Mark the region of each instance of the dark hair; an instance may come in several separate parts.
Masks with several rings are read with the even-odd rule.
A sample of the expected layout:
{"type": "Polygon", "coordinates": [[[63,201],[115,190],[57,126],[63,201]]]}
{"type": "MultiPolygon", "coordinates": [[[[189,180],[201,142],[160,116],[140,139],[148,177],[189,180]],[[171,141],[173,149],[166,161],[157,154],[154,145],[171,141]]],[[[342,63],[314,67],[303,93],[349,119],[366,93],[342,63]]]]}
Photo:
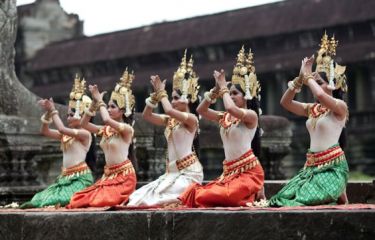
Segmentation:
{"type": "MultiPolygon", "coordinates": [[[[345,149],[347,145],[347,133],[346,128],[343,128],[343,129],[340,135],[339,140],[339,144],[342,149],[345,149]]],[[[343,97],[344,93],[341,89],[337,89],[332,91],[332,96],[337,99],[343,100],[343,97]]],[[[320,77],[326,82],[329,83],[327,75],[325,72],[319,72],[320,77]]]]}
{"type": "MultiPolygon", "coordinates": [[[[135,145],[132,140],[128,150],[128,157],[132,164],[136,172],[138,172],[138,162],[136,157],[135,146],[135,145]]],[[[134,119],[134,109],[136,108],[133,108],[130,116],[126,117],[123,113],[122,117],[123,121],[133,127],[134,119]]],[[[116,100],[113,100],[117,107],[118,105],[118,104],[116,100]]],[[[123,108],[119,110],[126,110],[123,108]]]]}
{"type": "MultiPolygon", "coordinates": [[[[253,139],[251,145],[253,151],[255,155],[259,157],[261,152],[261,148],[260,131],[260,123],[259,119],[260,105],[259,99],[254,97],[250,100],[246,100],[247,108],[252,110],[255,111],[258,117],[258,122],[256,131],[253,139]]],[[[239,84],[235,84],[229,83],[228,86],[229,89],[233,84],[237,90],[240,91],[245,97],[245,92],[244,92],[239,84]]]]}
{"type": "MultiPolygon", "coordinates": [[[[197,96],[197,100],[193,103],[190,101],[192,96],[189,94],[187,97],[189,101],[188,105],[190,112],[196,116],[198,116],[197,117],[199,121],[199,115],[196,109],[199,105],[200,101],[199,96],[197,96]]],[[[193,141],[193,149],[195,152],[198,158],[199,158],[200,152],[199,135],[199,124],[197,129],[196,134],[193,141]]],[[[182,93],[180,90],[174,89],[181,97],[182,93]]]]}

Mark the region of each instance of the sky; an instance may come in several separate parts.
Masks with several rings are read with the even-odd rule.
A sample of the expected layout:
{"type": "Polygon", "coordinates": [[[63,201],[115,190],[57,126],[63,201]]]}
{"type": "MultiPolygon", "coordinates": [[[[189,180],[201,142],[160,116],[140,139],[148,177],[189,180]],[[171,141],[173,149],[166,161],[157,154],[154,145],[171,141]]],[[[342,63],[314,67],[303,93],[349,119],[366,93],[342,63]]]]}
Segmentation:
{"type": "MultiPolygon", "coordinates": [[[[185,1],[173,0],[130,0],[128,1],[122,0],[60,0],[60,3],[65,11],[69,13],[75,13],[79,15],[80,19],[84,21],[84,33],[89,36],[104,33],[128,29],[158,23],[165,21],[170,21],[210,14],[236,9],[265,4],[272,2],[281,1],[279,0],[189,0],[185,1]]],[[[17,0],[17,6],[34,2],[34,0],[17,0]]]]}

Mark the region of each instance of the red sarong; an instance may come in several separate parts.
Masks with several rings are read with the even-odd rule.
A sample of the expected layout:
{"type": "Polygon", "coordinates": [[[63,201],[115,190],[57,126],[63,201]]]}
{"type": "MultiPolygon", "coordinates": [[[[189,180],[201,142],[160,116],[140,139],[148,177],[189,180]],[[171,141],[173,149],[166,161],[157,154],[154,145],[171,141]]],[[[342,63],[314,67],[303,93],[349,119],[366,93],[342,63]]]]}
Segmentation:
{"type": "Polygon", "coordinates": [[[246,206],[246,202],[253,202],[258,191],[263,187],[264,181],[264,171],[258,160],[251,150],[242,155],[239,159],[230,161],[224,161],[223,166],[224,172],[220,177],[204,186],[196,183],[189,186],[179,198],[183,204],[189,207],[227,207],[246,206]]]}
{"type": "Polygon", "coordinates": [[[129,195],[134,192],[136,185],[137,180],[134,169],[130,160],[127,160],[122,163],[110,166],[106,166],[104,172],[103,177],[99,180],[93,185],[83,190],[78,192],[73,195],[67,208],[101,207],[110,206],[114,206],[128,201],[129,195]]]}

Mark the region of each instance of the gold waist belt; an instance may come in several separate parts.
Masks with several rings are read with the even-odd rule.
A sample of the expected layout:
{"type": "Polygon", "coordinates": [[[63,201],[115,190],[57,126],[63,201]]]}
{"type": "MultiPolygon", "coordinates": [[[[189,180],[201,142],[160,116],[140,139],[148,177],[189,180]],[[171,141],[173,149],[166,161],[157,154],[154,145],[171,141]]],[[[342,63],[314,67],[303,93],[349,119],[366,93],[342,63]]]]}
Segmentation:
{"type": "Polygon", "coordinates": [[[256,156],[253,153],[252,149],[250,149],[250,150],[237,159],[236,160],[232,160],[230,161],[224,160],[223,165],[223,172],[222,176],[224,177],[233,175],[239,173],[244,172],[255,167],[256,166],[260,163],[256,156]]]}
{"type": "Polygon", "coordinates": [[[82,162],[78,164],[71,167],[66,168],[62,168],[62,176],[67,176],[72,175],[76,173],[88,172],[89,171],[89,167],[87,166],[86,162],[82,162]]]}
{"type": "Polygon", "coordinates": [[[192,153],[182,159],[176,161],[176,164],[179,171],[186,168],[190,166],[196,162],[198,161],[198,159],[195,153],[192,153]]]}
{"type": "Polygon", "coordinates": [[[119,164],[109,166],[105,166],[104,169],[104,174],[106,177],[114,175],[116,175],[119,173],[123,173],[127,175],[127,174],[134,173],[135,171],[131,162],[129,159],[128,159],[123,162],[119,164]]]}
{"type": "Polygon", "coordinates": [[[342,156],[344,156],[344,152],[341,148],[340,146],[336,146],[320,152],[314,153],[307,153],[306,156],[307,160],[305,164],[305,167],[318,166],[322,166],[328,164],[334,160],[342,156]]]}

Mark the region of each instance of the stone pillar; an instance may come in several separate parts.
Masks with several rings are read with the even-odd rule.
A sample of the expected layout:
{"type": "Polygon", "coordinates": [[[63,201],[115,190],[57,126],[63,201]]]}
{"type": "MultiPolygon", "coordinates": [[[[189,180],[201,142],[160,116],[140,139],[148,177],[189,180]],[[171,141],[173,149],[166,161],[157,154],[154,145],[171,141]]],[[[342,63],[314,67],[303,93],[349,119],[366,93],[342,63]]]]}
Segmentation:
{"type": "MultiPolygon", "coordinates": [[[[36,106],[37,97],[25,88],[18,80],[15,74],[14,60],[15,54],[14,45],[16,37],[17,27],[17,9],[15,0],[2,0],[0,3],[0,193],[0,204],[4,203],[4,199],[10,200],[9,197],[4,197],[7,192],[15,193],[17,187],[28,186],[40,186],[38,172],[36,169],[35,155],[41,152],[42,147],[46,140],[39,135],[41,110],[36,106]]],[[[19,199],[16,195],[13,199],[19,199]]],[[[30,188],[25,189],[27,192],[30,188]]]]}
{"type": "Polygon", "coordinates": [[[290,153],[290,146],[292,139],[292,133],[291,124],[286,118],[278,116],[267,115],[265,116],[261,116],[261,127],[263,130],[263,134],[261,138],[261,142],[262,150],[260,158],[263,167],[265,172],[265,178],[269,180],[285,179],[285,175],[283,170],[281,168],[282,160],[286,155],[290,153]]]}

